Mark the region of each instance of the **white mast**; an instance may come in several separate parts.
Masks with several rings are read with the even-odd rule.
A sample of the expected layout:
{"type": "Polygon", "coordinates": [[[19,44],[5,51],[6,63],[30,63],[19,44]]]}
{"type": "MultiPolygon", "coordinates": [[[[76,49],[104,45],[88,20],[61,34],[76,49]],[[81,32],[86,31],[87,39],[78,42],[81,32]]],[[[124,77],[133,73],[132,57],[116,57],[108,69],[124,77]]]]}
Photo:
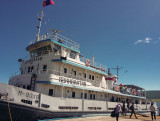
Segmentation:
{"type": "Polygon", "coordinates": [[[40,23],[39,22],[39,26],[37,26],[38,30],[36,41],[39,41],[39,37],[41,25],[42,19],[44,17],[43,10],[43,8],[40,12],[41,15],[39,17],[37,14],[37,19],[38,19],[40,23]]]}

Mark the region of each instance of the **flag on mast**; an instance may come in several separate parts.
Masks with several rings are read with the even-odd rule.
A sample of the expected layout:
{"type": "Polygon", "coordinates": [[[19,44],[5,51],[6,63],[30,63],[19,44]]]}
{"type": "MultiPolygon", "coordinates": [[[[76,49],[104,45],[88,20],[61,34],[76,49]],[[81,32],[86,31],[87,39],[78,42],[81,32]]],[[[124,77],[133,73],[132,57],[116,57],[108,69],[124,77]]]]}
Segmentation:
{"type": "Polygon", "coordinates": [[[48,5],[54,5],[54,1],[50,0],[47,0],[43,2],[43,7],[47,6],[48,5]]]}

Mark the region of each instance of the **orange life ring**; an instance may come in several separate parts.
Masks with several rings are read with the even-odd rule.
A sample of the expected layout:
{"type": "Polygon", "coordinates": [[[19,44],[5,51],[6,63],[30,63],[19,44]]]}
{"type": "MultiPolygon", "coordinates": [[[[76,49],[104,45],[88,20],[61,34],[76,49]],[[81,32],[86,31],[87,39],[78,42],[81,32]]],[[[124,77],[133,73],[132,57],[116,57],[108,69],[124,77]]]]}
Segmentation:
{"type": "Polygon", "coordinates": [[[116,91],[119,92],[119,86],[116,86],[116,91]]]}
{"type": "Polygon", "coordinates": [[[90,60],[86,59],[86,65],[89,66],[90,66],[90,60]]]}
{"type": "Polygon", "coordinates": [[[136,90],[133,90],[133,94],[136,95],[136,90]]]}

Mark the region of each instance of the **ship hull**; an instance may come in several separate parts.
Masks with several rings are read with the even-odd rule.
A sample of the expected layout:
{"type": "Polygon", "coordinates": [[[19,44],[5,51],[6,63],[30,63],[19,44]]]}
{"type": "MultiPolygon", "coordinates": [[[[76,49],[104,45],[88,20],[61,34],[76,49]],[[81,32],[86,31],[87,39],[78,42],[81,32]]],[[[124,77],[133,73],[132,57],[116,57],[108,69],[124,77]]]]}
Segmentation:
{"type": "Polygon", "coordinates": [[[71,117],[79,117],[83,115],[90,114],[100,114],[109,113],[111,112],[104,111],[98,112],[100,111],[91,112],[87,111],[83,112],[84,111],[72,112],[59,112],[49,111],[31,107],[29,107],[22,105],[11,103],[9,103],[9,108],[8,107],[8,102],[0,101],[0,108],[1,106],[0,115],[1,113],[0,117],[1,121],[12,121],[10,120],[10,116],[11,113],[11,117],[13,121],[36,121],[44,119],[60,118],[71,117]],[[10,113],[9,115],[9,109],[10,107],[10,113]]]}

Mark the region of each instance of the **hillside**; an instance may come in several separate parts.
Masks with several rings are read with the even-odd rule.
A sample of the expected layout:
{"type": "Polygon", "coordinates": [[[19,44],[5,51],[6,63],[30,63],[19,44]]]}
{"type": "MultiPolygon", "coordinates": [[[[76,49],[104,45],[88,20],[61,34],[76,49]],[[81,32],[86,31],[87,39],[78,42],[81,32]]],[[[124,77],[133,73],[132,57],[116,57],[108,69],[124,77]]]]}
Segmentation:
{"type": "Polygon", "coordinates": [[[156,102],[159,101],[160,103],[160,90],[149,90],[147,91],[146,92],[146,97],[149,99],[155,99],[156,102]],[[158,100],[158,99],[159,99],[159,100],[158,100]]]}

